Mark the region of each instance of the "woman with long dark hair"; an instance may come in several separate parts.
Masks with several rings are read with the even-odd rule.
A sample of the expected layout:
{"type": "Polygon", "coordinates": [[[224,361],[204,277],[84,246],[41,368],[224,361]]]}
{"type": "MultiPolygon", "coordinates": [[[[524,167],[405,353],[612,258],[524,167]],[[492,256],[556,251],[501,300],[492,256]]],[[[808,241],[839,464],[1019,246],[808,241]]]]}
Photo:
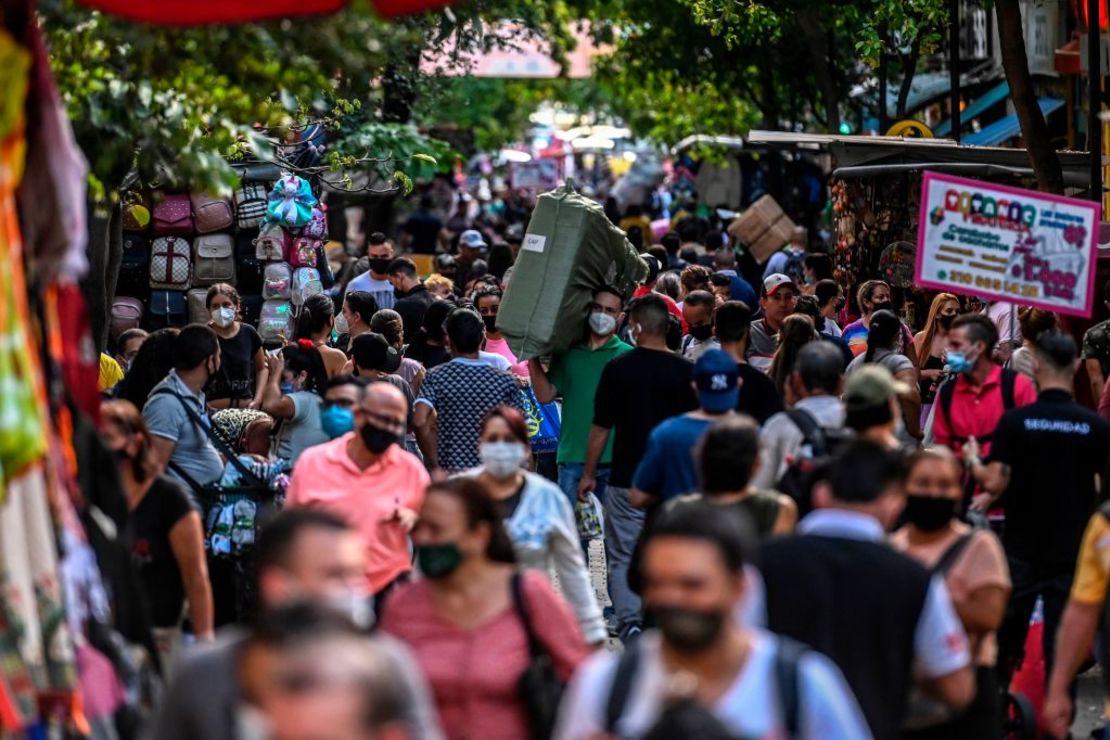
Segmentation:
{"type": "Polygon", "coordinates": [[[785,398],[788,390],[787,381],[794,369],[798,353],[803,346],[818,338],[812,319],[804,314],[791,314],[784,319],[779,338],[779,343],[773,357],[769,373],[779,394],[790,405],[797,399],[785,398]]]}
{"type": "Polygon", "coordinates": [[[380,628],[408,644],[433,691],[441,725],[448,738],[529,738],[529,717],[519,680],[531,662],[529,634],[550,658],[559,677],[565,682],[587,653],[574,616],[549,583],[545,574],[536,570],[516,571],[513,545],[502,523],[502,511],[482,484],[472,479],[461,478],[430,486],[412,537],[423,579],[397,589],[384,604],[380,628]]]}
{"type": "Polygon", "coordinates": [[[330,440],[322,426],[321,417],[322,396],[326,390],[328,376],[320,350],[308,339],[302,339],[267,357],[269,377],[261,409],[280,422],[276,440],[276,455],[293,466],[304,449],[330,440]]]}
{"type": "Polygon", "coordinates": [[[140,411],[127,400],[106,401],[101,407],[101,432],[104,443],[117,456],[122,489],[129,511],[127,537],[136,571],[143,586],[164,668],[171,667],[180,644],[183,607],[187,604],[192,631],[198,638],[211,639],[214,627],[213,598],[208,576],[201,519],[181,485],[165,476],[157,475],[151,456],[151,438],[140,411]]]}
{"type": "Polygon", "coordinates": [[[125,377],[116,388],[117,398],[128,401],[138,409],[142,409],[155,386],[166,378],[175,363],[177,337],[181,329],[170,327],[154,331],[145,339],[131,363],[125,377]]]}
{"type": "Polygon", "coordinates": [[[902,323],[892,311],[878,310],[871,315],[867,350],[850,363],[846,371],[846,377],[851,375],[866,364],[877,364],[887,369],[896,379],[909,387],[909,392],[900,399],[906,431],[913,437],[920,437],[921,399],[919,392],[917,370],[912,360],[905,355],[899,348],[902,329],[902,323]]]}
{"type": "Polygon", "coordinates": [[[325,294],[318,294],[309,297],[300,308],[295,327],[295,340],[308,340],[320,353],[328,378],[333,377],[341,373],[348,359],[342,351],[329,345],[335,321],[335,312],[333,300],[325,294]]]}

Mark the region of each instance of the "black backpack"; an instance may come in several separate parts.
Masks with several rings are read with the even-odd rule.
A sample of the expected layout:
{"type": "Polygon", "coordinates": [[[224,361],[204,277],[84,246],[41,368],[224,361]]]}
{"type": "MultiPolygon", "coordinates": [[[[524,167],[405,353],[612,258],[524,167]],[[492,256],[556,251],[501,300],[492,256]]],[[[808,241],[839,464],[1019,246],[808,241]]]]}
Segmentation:
{"type": "MultiPolygon", "coordinates": [[[[787,740],[798,736],[800,709],[798,672],[800,659],[809,649],[802,644],[781,636],[776,636],[775,679],[783,714],[783,719],[787,740]]],[[[619,660],[606,705],[605,730],[608,735],[616,737],[616,725],[624,712],[634,679],[637,674],[641,657],[638,639],[627,645],[619,660]]]]}
{"type": "Polygon", "coordinates": [[[810,453],[801,455],[790,463],[776,485],[776,490],[791,497],[797,504],[800,518],[812,510],[812,489],[816,478],[821,470],[825,468],[835,454],[854,437],[850,430],[827,430],[821,427],[816,418],[804,409],[794,408],[785,412],[796,427],[801,431],[803,436],[802,450],[808,449],[810,453]]]}

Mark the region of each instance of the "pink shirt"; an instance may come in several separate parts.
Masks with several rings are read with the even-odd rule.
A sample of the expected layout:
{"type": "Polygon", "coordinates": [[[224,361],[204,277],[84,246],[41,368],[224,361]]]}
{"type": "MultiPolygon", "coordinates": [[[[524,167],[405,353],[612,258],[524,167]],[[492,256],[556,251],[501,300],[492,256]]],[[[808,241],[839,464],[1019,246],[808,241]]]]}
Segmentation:
{"type": "Polygon", "coordinates": [[[347,444],[355,433],[349,433],[335,440],[306,449],[296,463],[287,493],[286,506],[319,506],[341,516],[361,533],[367,552],[367,585],[374,594],[411,568],[407,534],[397,522],[391,520],[398,506],[419,511],[430,479],[421,461],[398,445],[391,446],[376,463],[362,471],[347,454],[347,444]]]}
{"type": "Polygon", "coordinates": [[[527,362],[518,361],[515,355],[510,348],[506,339],[502,338],[498,339],[487,338],[485,351],[497,354],[505,358],[511,366],[511,370],[514,375],[527,378],[529,377],[529,372],[527,362]]]}
{"type": "MultiPolygon", "coordinates": [[[[528,717],[517,684],[530,659],[526,631],[512,605],[474,630],[463,630],[439,614],[433,602],[429,583],[425,580],[401,587],[389,597],[380,627],[409,645],[433,690],[441,726],[450,740],[528,740],[528,717]]],[[[565,682],[589,652],[579,631],[577,620],[541,572],[527,571],[522,573],[523,593],[538,639],[551,657],[558,674],[565,682]]]]}
{"type": "MultiPolygon", "coordinates": [[[[954,388],[949,418],[940,406],[939,393],[933,429],[935,444],[949,447],[958,455],[966,438],[974,436],[979,443],[982,456],[985,460],[990,450],[990,440],[1004,411],[1001,382],[1002,367],[995,365],[981,386],[973,387],[966,376],[959,377],[954,388]]],[[[1015,379],[1014,392],[1014,407],[1021,407],[1037,401],[1037,392],[1029,378],[1019,373],[1015,379]]]]}

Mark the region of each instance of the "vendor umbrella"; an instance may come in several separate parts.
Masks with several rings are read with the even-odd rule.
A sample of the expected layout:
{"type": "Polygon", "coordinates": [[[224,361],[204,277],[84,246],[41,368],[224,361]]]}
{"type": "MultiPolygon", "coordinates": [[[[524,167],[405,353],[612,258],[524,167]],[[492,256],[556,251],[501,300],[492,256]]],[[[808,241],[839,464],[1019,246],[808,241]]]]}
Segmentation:
{"type": "MultiPolygon", "coordinates": [[[[228,23],[244,23],[300,16],[324,15],[338,12],[348,5],[348,0],[79,0],[87,7],[134,21],[173,26],[183,26],[228,23]]],[[[452,0],[371,0],[370,4],[380,16],[394,17],[418,13],[437,7],[450,4],[452,0]]]]}

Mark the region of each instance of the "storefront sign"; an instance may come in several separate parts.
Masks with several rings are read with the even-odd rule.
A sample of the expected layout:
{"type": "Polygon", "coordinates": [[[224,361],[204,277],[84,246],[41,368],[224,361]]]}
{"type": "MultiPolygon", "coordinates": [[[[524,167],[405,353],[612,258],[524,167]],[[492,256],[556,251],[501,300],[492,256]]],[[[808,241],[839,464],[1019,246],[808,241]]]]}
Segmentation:
{"type": "Polygon", "coordinates": [[[928,172],[923,177],[915,282],[924,287],[1034,306],[1063,314],[1091,316],[1100,207],[1092,202],[928,172]]]}

